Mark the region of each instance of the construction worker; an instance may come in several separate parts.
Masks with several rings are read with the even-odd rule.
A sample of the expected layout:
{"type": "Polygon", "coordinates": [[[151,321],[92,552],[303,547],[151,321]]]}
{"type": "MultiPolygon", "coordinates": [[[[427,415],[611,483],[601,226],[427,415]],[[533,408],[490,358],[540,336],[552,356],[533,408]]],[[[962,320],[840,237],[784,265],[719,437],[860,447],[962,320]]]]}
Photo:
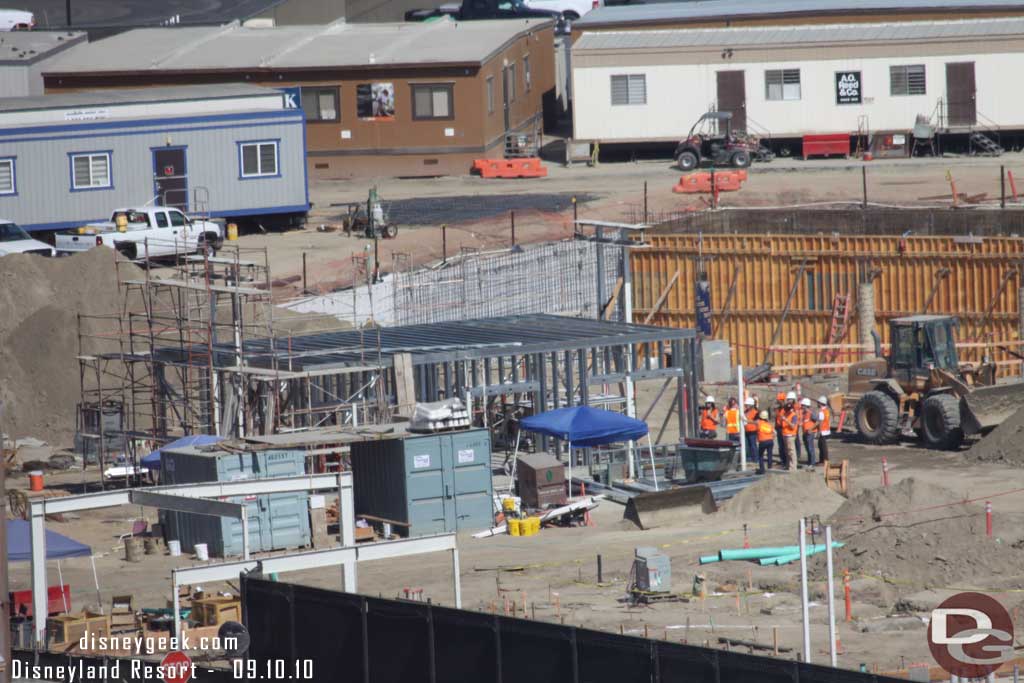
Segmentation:
{"type": "Polygon", "coordinates": [[[826,465],[829,459],[827,442],[831,432],[831,422],[832,416],[827,397],[823,395],[818,398],[818,450],[820,461],[826,465]]]}
{"type": "Polygon", "coordinates": [[[715,397],[708,395],[705,402],[705,407],[701,409],[700,420],[700,437],[706,439],[717,439],[717,429],[721,421],[721,416],[718,410],[715,406],[715,397]]]}
{"type": "Polygon", "coordinates": [[[746,447],[748,458],[752,459],[759,451],[757,439],[759,412],[756,406],[756,400],[752,397],[747,397],[744,402],[745,407],[744,416],[745,422],[744,427],[746,442],[746,447]]]}
{"type": "Polygon", "coordinates": [[[801,424],[803,445],[808,457],[808,466],[814,467],[816,463],[815,458],[815,445],[818,435],[818,411],[812,407],[811,399],[805,397],[800,401],[801,424]]]}
{"type": "Polygon", "coordinates": [[[786,449],[782,431],[782,421],[785,408],[786,392],[779,392],[776,396],[776,402],[774,409],[775,432],[778,446],[778,456],[784,467],[787,467],[786,453],[786,449]]]}
{"type": "Polygon", "coordinates": [[[796,469],[798,464],[797,443],[801,416],[796,404],[796,393],[791,391],[785,395],[785,402],[782,412],[782,423],[781,428],[785,452],[785,465],[788,470],[792,471],[796,469]]]}
{"type": "Polygon", "coordinates": [[[725,424],[727,439],[738,446],[740,439],[740,432],[741,412],[736,398],[730,397],[728,400],[726,409],[724,413],[725,424]]]}
{"type": "Polygon", "coordinates": [[[772,454],[775,432],[775,428],[769,417],[767,410],[762,410],[758,415],[755,435],[757,446],[758,474],[764,474],[767,468],[772,468],[772,454]]]}

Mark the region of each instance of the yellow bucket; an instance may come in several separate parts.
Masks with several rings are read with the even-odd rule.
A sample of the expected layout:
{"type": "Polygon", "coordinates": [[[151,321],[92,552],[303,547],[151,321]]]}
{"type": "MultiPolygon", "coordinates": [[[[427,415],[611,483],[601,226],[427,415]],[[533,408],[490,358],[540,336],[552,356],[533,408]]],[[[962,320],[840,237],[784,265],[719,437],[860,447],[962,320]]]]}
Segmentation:
{"type": "Polygon", "coordinates": [[[507,512],[516,512],[516,499],[510,496],[507,498],[501,498],[501,509],[507,512]]]}
{"type": "Polygon", "coordinates": [[[531,530],[530,535],[534,535],[540,532],[540,517],[535,516],[530,518],[530,522],[531,530]]]}
{"type": "Polygon", "coordinates": [[[514,536],[520,536],[522,527],[521,520],[514,518],[510,518],[506,520],[509,535],[514,536]]]}
{"type": "Polygon", "coordinates": [[[237,224],[233,223],[227,223],[227,240],[234,241],[238,239],[238,228],[237,224]]]}

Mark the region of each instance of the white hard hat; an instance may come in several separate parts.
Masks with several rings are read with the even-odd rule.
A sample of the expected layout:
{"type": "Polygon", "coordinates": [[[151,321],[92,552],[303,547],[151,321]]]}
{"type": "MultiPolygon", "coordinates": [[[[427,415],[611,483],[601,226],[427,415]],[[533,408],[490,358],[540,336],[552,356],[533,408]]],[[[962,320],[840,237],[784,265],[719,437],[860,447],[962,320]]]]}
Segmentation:
{"type": "Polygon", "coordinates": [[[827,397],[823,395],[824,396],[820,396],[817,400],[818,403],[822,405],[827,405],[828,401],[827,397]]]}
{"type": "Polygon", "coordinates": [[[714,397],[709,395],[708,397],[707,395],[705,402],[708,403],[716,403],[715,399],[714,397]]]}
{"type": "Polygon", "coordinates": [[[809,406],[812,404],[811,403],[810,399],[805,397],[799,403],[803,406],[809,406]]]}
{"type": "Polygon", "coordinates": [[[766,410],[762,410],[759,414],[760,419],[767,420],[768,418],[768,413],[766,410]]]}
{"type": "Polygon", "coordinates": [[[749,406],[753,406],[755,405],[755,401],[753,397],[747,397],[744,402],[745,405],[749,406]]]}
{"type": "Polygon", "coordinates": [[[786,394],[786,400],[794,400],[794,402],[797,398],[796,393],[792,391],[791,391],[786,394]]]}

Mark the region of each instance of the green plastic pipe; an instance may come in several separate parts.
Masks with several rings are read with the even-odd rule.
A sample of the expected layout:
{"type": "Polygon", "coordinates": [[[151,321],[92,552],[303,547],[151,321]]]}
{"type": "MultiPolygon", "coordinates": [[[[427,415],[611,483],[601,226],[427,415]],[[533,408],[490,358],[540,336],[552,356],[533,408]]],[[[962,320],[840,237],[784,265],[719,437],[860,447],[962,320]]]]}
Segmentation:
{"type": "MultiPolygon", "coordinates": [[[[798,550],[797,552],[784,554],[776,557],[766,558],[759,559],[760,566],[766,566],[771,565],[780,566],[800,559],[800,555],[798,550]]],[[[827,546],[823,545],[817,545],[807,546],[807,557],[825,552],[827,546]]],[[[841,542],[833,542],[833,548],[842,548],[845,544],[841,542]]]]}
{"type": "Polygon", "coordinates": [[[794,552],[799,552],[799,546],[784,546],[780,547],[767,547],[740,549],[723,549],[719,551],[719,559],[722,561],[739,560],[757,560],[768,557],[776,557],[794,552]]]}
{"type": "Polygon", "coordinates": [[[700,555],[699,561],[699,565],[708,564],[718,562],[721,560],[718,554],[701,556],[700,555]]]}

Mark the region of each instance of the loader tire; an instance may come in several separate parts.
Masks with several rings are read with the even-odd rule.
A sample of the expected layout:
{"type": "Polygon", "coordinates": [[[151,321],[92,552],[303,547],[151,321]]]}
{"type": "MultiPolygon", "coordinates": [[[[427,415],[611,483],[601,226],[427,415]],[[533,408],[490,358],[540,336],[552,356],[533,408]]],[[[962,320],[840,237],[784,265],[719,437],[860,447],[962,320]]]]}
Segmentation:
{"type": "Polygon", "coordinates": [[[959,398],[950,394],[938,394],[926,398],[922,404],[921,421],[921,436],[924,443],[930,448],[944,450],[957,450],[963,442],[964,434],[961,426],[959,398]]]}
{"type": "Polygon", "coordinates": [[[857,431],[866,442],[876,445],[893,443],[898,439],[899,431],[899,409],[896,401],[886,393],[879,391],[872,391],[867,393],[861,398],[856,407],[855,420],[857,431]]]}

